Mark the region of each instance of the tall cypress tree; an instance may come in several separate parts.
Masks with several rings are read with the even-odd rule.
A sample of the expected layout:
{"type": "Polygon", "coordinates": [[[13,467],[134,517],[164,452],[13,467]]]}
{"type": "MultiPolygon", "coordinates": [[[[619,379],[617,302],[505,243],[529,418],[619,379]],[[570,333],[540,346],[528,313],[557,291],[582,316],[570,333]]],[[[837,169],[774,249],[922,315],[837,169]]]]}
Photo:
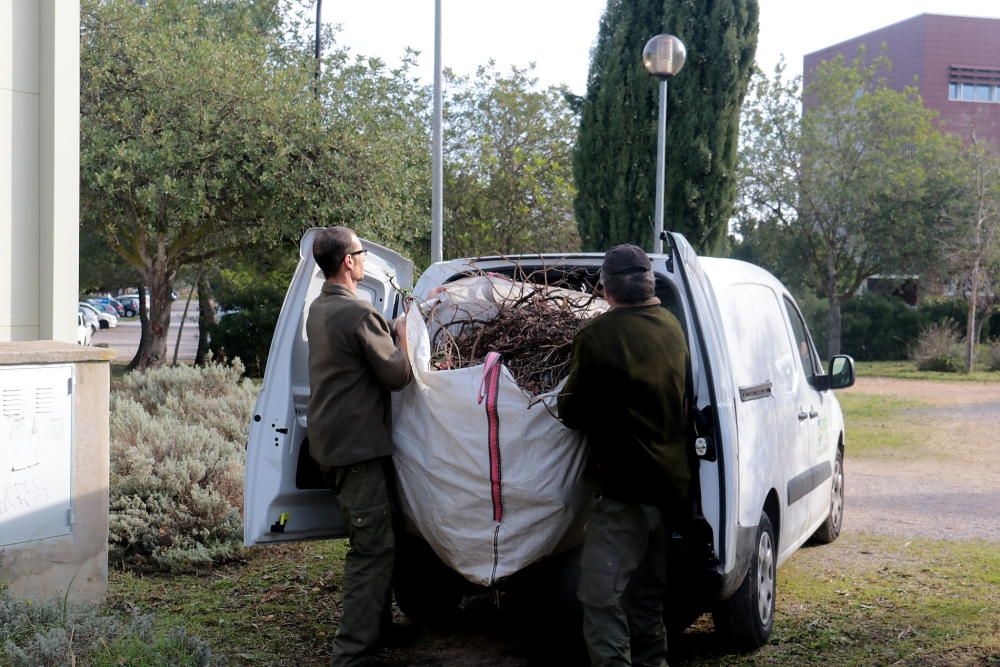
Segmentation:
{"type": "Polygon", "coordinates": [[[584,249],[601,251],[617,243],[633,243],[652,248],[655,196],[658,99],[658,81],[645,70],[641,56],[643,45],[654,35],[665,32],[678,36],[687,46],[687,63],[680,73],[668,82],[667,148],[664,228],[681,232],[704,254],[722,249],[735,195],[739,112],[753,66],[758,29],[758,0],[608,0],[593,51],[574,160],[574,172],[578,192],[574,206],[584,249]]]}

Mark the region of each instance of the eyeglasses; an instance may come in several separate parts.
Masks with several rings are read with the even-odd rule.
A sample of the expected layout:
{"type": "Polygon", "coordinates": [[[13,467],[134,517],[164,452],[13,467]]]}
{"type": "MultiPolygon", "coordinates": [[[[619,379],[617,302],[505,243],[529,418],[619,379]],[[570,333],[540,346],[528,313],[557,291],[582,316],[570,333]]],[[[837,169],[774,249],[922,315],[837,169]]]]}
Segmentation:
{"type": "Polygon", "coordinates": [[[348,256],[352,256],[361,255],[359,254],[367,255],[368,251],[368,249],[364,248],[357,251],[347,253],[348,256]]]}

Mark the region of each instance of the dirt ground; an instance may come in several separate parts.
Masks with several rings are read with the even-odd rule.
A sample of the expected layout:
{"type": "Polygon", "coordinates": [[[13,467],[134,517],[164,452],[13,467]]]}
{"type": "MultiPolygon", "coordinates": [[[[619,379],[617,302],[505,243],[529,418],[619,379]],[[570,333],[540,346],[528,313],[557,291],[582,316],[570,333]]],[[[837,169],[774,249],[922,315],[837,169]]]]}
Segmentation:
{"type": "Polygon", "coordinates": [[[1000,542],[1000,384],[934,382],[877,378],[860,378],[850,392],[916,400],[926,405],[905,411],[907,429],[912,431],[912,447],[875,456],[851,457],[850,422],[847,426],[845,473],[845,531],[945,539],[982,539],[1000,542]]]}

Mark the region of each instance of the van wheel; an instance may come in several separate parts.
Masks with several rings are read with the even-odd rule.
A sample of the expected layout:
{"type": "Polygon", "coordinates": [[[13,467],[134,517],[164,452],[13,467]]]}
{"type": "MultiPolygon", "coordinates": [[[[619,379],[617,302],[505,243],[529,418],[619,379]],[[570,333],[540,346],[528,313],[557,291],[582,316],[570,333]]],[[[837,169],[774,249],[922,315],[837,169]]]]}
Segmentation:
{"type": "Polygon", "coordinates": [[[776,552],[777,544],[771,523],[766,513],[762,513],[756,535],[756,547],[745,579],[731,598],[718,604],[712,612],[716,629],[740,649],[751,650],[762,646],[769,638],[773,627],[776,593],[776,552]]]}
{"type": "Polygon", "coordinates": [[[842,526],[844,506],[844,483],[843,460],[843,451],[839,448],[835,459],[833,469],[831,498],[829,514],[823,524],[816,530],[811,539],[816,542],[826,544],[833,542],[839,535],[842,526]]]}
{"type": "Polygon", "coordinates": [[[424,540],[410,535],[399,535],[397,541],[394,589],[396,603],[405,615],[416,620],[429,622],[453,616],[462,600],[464,580],[440,560],[424,540]]]}

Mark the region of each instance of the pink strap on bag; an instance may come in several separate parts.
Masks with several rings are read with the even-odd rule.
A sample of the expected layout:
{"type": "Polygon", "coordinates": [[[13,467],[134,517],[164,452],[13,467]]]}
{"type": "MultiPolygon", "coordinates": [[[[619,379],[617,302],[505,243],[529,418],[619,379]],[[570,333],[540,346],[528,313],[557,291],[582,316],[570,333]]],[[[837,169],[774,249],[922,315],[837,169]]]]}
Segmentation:
{"type": "Polygon", "coordinates": [[[486,400],[485,408],[488,422],[488,440],[491,493],[494,521],[500,522],[503,517],[502,474],[500,447],[500,426],[498,410],[499,381],[502,367],[501,362],[502,356],[498,353],[490,352],[487,356],[484,366],[484,378],[479,390],[478,399],[479,404],[486,400]]]}

